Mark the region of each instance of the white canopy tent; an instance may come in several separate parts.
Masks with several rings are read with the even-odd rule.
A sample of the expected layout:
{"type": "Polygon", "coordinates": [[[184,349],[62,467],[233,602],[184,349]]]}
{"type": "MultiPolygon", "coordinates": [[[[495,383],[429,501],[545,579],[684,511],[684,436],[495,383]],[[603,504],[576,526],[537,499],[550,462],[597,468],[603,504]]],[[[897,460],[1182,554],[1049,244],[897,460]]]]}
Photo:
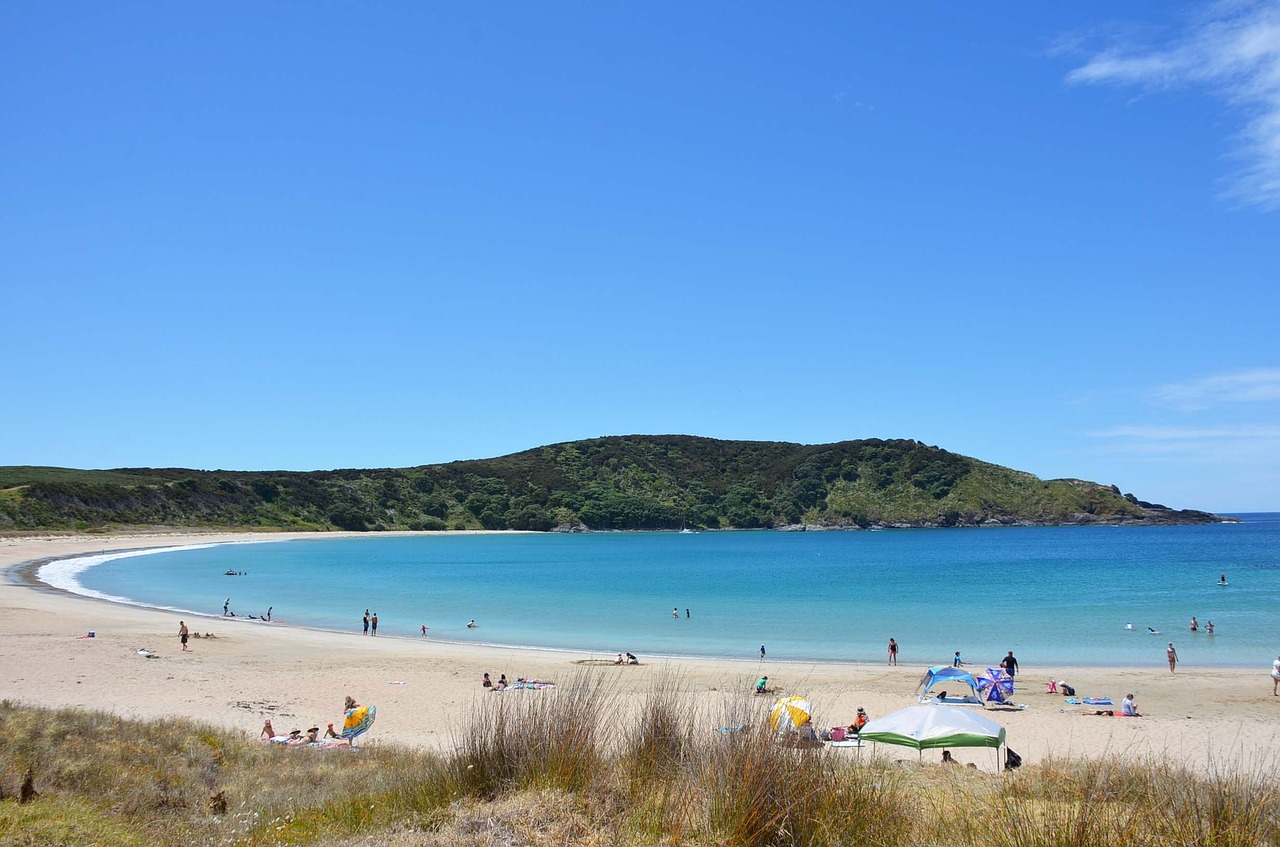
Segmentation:
{"type": "Polygon", "coordinates": [[[987,747],[997,750],[997,768],[1000,764],[999,751],[1006,741],[1006,731],[1004,727],[980,713],[963,709],[938,706],[912,706],[868,722],[859,734],[860,740],[910,747],[919,750],[949,747],[987,747]]]}

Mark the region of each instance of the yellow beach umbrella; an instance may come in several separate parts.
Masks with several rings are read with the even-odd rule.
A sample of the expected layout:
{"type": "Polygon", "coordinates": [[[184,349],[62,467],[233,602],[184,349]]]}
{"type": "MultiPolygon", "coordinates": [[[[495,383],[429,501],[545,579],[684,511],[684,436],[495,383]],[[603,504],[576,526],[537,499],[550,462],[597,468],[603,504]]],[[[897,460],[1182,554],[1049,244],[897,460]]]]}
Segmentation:
{"type": "Polygon", "coordinates": [[[772,709],[769,718],[769,726],[774,732],[784,731],[788,729],[799,728],[808,724],[812,718],[812,705],[806,698],[795,696],[779,699],[772,709]]]}

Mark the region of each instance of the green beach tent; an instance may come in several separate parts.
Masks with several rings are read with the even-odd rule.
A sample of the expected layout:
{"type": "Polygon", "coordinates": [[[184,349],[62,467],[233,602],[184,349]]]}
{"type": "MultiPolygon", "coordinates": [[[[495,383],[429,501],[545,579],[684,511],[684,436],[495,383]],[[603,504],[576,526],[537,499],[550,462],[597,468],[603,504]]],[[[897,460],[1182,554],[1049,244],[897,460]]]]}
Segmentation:
{"type": "Polygon", "coordinates": [[[859,734],[860,740],[910,747],[918,751],[947,747],[985,747],[999,749],[1006,740],[1005,728],[980,713],[957,708],[937,706],[912,706],[868,722],[859,734]]]}

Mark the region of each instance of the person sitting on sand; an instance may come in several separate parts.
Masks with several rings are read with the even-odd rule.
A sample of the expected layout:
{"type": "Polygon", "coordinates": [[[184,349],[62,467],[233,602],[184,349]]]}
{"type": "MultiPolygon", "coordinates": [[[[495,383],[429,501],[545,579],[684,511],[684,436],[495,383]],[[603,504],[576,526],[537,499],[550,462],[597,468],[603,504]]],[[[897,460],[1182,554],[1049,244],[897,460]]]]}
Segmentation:
{"type": "Polygon", "coordinates": [[[493,685],[489,673],[485,672],[482,678],[482,687],[487,688],[491,688],[493,685]]]}
{"type": "Polygon", "coordinates": [[[339,739],[342,737],[335,731],[333,723],[328,723],[326,731],[324,735],[325,739],[339,739]]]}
{"type": "Polygon", "coordinates": [[[769,689],[767,688],[768,680],[768,676],[762,676],[755,685],[755,694],[759,695],[769,693],[769,689]]]}
{"type": "Polygon", "coordinates": [[[863,707],[858,707],[854,721],[848,728],[855,736],[860,734],[861,730],[869,721],[868,717],[863,707]]]}
{"type": "Polygon", "coordinates": [[[319,740],[319,727],[313,726],[306,731],[305,738],[308,743],[317,743],[319,740]]]}
{"type": "Polygon", "coordinates": [[[956,765],[960,763],[953,758],[949,750],[943,750],[941,761],[942,764],[956,765]]]}
{"type": "Polygon", "coordinates": [[[500,674],[500,678],[493,688],[496,690],[505,690],[508,686],[508,682],[505,674],[500,674]]]}
{"type": "Polygon", "coordinates": [[[263,728],[260,735],[260,740],[268,740],[268,741],[276,735],[271,723],[270,719],[267,719],[264,724],[263,728]]]}
{"type": "Polygon", "coordinates": [[[623,653],[618,653],[614,664],[620,665],[624,663],[623,653]]]}
{"type": "Polygon", "coordinates": [[[628,664],[638,665],[639,661],[637,657],[633,654],[627,651],[626,655],[628,664]]]}
{"type": "Polygon", "coordinates": [[[1134,717],[1142,715],[1137,711],[1133,693],[1128,693],[1122,702],[1122,714],[1126,716],[1134,717]]]}

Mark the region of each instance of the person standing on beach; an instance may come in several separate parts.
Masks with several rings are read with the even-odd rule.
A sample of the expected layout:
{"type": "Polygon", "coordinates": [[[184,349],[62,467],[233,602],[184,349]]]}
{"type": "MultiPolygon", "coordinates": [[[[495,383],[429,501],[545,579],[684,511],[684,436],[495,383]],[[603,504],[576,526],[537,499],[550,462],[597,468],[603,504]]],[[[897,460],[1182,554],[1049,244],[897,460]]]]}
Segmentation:
{"type": "Polygon", "coordinates": [[[1171,673],[1175,672],[1175,667],[1179,660],[1178,655],[1174,646],[1173,642],[1169,642],[1166,650],[1169,667],[1171,673]]]}
{"type": "Polygon", "coordinates": [[[184,621],[180,621],[179,634],[182,651],[189,651],[188,643],[189,635],[189,631],[187,626],[184,621]]]}
{"type": "Polygon", "coordinates": [[[898,645],[895,639],[891,637],[888,643],[888,664],[891,666],[897,666],[898,645]]]}
{"type": "Polygon", "coordinates": [[[1001,660],[1001,665],[1012,679],[1015,677],[1018,665],[1018,662],[1012,651],[1008,651],[1007,656],[1001,660]]]}
{"type": "Polygon", "coordinates": [[[766,657],[766,648],[764,644],[762,644],[759,649],[760,661],[763,662],[766,657]]]}
{"type": "Polygon", "coordinates": [[[1273,680],[1273,696],[1280,696],[1280,656],[1277,656],[1272,665],[1271,676],[1273,680]]]}
{"type": "Polygon", "coordinates": [[[228,596],[224,602],[224,617],[229,615],[229,611],[230,597],[228,596]]]}
{"type": "Polygon", "coordinates": [[[376,637],[378,625],[378,618],[376,612],[374,612],[370,619],[372,630],[372,635],[376,637]]]}
{"type": "Polygon", "coordinates": [[[369,633],[370,620],[369,617],[369,611],[366,609],[363,618],[363,634],[367,636],[369,633]]]}
{"type": "Polygon", "coordinates": [[[271,621],[272,619],[273,606],[269,606],[265,618],[267,621],[271,621]]]}

